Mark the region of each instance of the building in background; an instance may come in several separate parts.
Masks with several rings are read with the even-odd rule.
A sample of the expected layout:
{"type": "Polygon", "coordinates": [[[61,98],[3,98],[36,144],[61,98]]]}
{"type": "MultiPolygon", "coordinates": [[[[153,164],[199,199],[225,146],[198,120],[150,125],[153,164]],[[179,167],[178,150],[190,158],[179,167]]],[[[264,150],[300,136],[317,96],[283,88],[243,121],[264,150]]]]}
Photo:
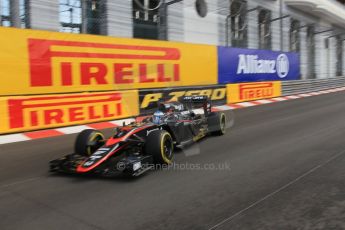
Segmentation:
{"type": "Polygon", "coordinates": [[[8,26],[74,33],[98,34],[121,37],[152,39],[196,43],[257,49],[264,49],[288,51],[300,53],[302,79],[326,78],[345,75],[345,48],[344,44],[345,34],[345,0],[203,0],[63,0],[0,0],[0,18],[1,26],[8,26]]]}

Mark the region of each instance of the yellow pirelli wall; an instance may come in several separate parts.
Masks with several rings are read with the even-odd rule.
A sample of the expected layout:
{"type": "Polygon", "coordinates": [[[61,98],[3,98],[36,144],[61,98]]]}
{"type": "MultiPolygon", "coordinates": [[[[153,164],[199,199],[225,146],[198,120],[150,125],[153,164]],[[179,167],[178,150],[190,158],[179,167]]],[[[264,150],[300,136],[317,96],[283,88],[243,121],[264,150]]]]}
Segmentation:
{"type": "Polygon", "coordinates": [[[0,95],[25,95],[95,91],[105,91],[131,89],[170,87],[217,84],[217,50],[216,46],[160,41],[120,38],[91,35],[82,35],[54,32],[10,28],[0,27],[0,95]]]}
{"type": "Polygon", "coordinates": [[[247,101],[257,100],[261,99],[277,97],[281,96],[281,82],[279,81],[273,81],[271,82],[254,82],[250,83],[228,84],[227,87],[227,102],[230,103],[235,103],[247,101]]]}
{"type": "MultiPolygon", "coordinates": [[[[218,84],[217,46],[214,46],[162,41],[158,41],[63,33],[0,27],[0,134],[28,131],[112,120],[139,115],[144,110],[149,107],[149,102],[145,101],[148,97],[159,97],[168,96],[173,93],[168,90],[163,92],[152,91],[144,97],[139,96],[139,89],[169,88],[180,89],[174,93],[183,95],[186,91],[194,93],[212,93],[215,89],[210,86],[218,84]],[[193,86],[205,86],[200,88],[194,89],[193,86]]],[[[231,84],[220,88],[224,95],[220,99],[232,103],[281,96],[281,82],[254,82],[250,83],[231,84]]]]}
{"type": "Polygon", "coordinates": [[[38,96],[20,96],[0,97],[0,134],[26,131],[49,128],[74,125],[95,122],[118,119],[126,117],[135,116],[139,114],[138,90],[125,90],[121,91],[114,91],[99,93],[85,93],[61,94],[38,96]]]}

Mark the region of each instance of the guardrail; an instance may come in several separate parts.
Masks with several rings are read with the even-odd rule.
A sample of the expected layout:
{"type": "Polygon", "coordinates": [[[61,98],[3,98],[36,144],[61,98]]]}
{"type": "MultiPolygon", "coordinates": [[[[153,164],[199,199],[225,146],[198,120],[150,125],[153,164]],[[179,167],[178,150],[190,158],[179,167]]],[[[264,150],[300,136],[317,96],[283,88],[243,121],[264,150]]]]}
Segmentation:
{"type": "Polygon", "coordinates": [[[340,87],[345,86],[345,77],[341,76],[343,77],[339,77],[324,79],[312,79],[304,80],[286,81],[282,81],[282,95],[286,96],[287,95],[306,93],[323,90],[340,87]]]}

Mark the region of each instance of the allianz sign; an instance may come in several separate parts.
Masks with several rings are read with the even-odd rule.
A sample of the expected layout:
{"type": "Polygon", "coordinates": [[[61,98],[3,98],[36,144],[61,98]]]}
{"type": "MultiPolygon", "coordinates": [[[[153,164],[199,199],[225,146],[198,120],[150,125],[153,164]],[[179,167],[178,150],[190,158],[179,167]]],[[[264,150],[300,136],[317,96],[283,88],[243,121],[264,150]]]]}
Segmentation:
{"type": "Polygon", "coordinates": [[[218,84],[237,83],[247,82],[268,81],[281,81],[296,80],[300,79],[300,61],[299,54],[294,52],[285,52],[266,50],[250,49],[227,47],[218,46],[218,84]]]}
{"type": "Polygon", "coordinates": [[[259,60],[258,55],[251,55],[240,54],[238,57],[237,74],[272,74],[277,73],[277,75],[281,78],[283,78],[287,76],[289,72],[289,61],[288,57],[284,54],[280,54],[277,58],[276,60],[270,60],[260,59],[259,60]]]}

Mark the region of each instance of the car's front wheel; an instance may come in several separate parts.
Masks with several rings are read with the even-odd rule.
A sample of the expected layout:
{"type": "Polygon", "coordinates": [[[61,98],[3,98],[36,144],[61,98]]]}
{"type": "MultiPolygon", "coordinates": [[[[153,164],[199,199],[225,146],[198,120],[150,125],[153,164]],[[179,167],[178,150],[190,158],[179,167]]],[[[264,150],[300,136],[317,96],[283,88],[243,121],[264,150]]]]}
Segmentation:
{"type": "Polygon", "coordinates": [[[150,133],[147,139],[145,146],[145,150],[146,154],[149,154],[153,156],[154,163],[157,164],[171,164],[173,159],[174,147],[173,139],[172,138],[169,132],[168,132],[164,130],[158,130],[150,133]]]}
{"type": "Polygon", "coordinates": [[[75,142],[75,153],[79,154],[80,155],[90,156],[92,154],[99,148],[104,144],[104,135],[99,131],[92,129],[86,129],[79,133],[75,142]]]}

